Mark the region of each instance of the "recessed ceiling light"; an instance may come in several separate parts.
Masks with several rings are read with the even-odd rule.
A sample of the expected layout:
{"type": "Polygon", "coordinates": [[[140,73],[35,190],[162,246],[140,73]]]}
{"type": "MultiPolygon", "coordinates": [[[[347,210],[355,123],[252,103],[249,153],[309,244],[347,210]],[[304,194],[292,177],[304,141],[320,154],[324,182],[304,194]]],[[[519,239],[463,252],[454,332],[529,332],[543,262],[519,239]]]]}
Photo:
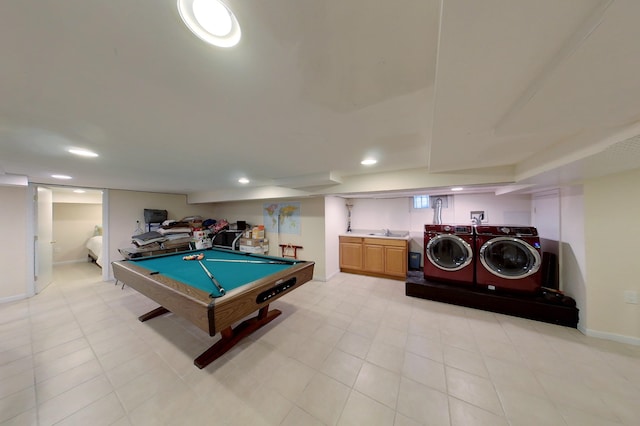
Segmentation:
{"type": "Polygon", "coordinates": [[[76,189],[72,191],[75,193],[81,194],[87,192],[84,190],[80,189],[76,189]]]}
{"type": "Polygon", "coordinates": [[[178,0],[178,10],[181,17],[188,28],[198,37],[205,42],[221,47],[231,47],[236,45],[239,41],[241,37],[241,33],[239,24],[235,16],[227,6],[221,0],[178,0]]]}
{"type": "Polygon", "coordinates": [[[50,176],[56,179],[67,180],[72,179],[72,177],[67,175],[54,174],[50,176]]]}
{"type": "Polygon", "coordinates": [[[373,165],[377,163],[377,160],[373,159],[366,159],[360,162],[362,163],[360,164],[368,166],[369,165],[373,165]]]}
{"type": "Polygon", "coordinates": [[[461,187],[453,187],[452,186],[451,191],[461,191],[465,188],[461,187]]]}
{"type": "Polygon", "coordinates": [[[98,157],[98,154],[88,150],[82,149],[72,148],[67,151],[75,155],[86,157],[98,157]]]}
{"type": "Polygon", "coordinates": [[[251,181],[248,179],[243,177],[238,180],[239,183],[243,184],[247,184],[251,181]]]}

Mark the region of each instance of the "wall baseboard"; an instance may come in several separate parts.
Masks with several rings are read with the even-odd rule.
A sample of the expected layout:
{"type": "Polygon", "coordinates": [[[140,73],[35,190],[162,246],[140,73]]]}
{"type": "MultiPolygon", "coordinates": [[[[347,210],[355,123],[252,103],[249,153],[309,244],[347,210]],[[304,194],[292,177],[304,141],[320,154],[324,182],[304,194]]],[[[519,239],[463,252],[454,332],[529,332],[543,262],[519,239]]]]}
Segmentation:
{"type": "Polygon", "coordinates": [[[323,278],[324,279],[317,279],[317,281],[321,281],[326,282],[330,281],[331,279],[340,273],[340,271],[338,270],[332,273],[328,276],[323,278]]]}
{"type": "Polygon", "coordinates": [[[595,330],[583,329],[579,330],[589,337],[594,337],[617,342],[622,343],[640,346],[640,338],[631,336],[626,336],[613,333],[603,332],[595,330]]]}
{"type": "Polygon", "coordinates": [[[88,259],[86,258],[82,259],[74,260],[62,261],[54,262],[53,265],[73,264],[78,263],[88,263],[88,259]]]}
{"type": "Polygon", "coordinates": [[[27,294],[19,294],[21,295],[16,295],[8,297],[2,298],[0,298],[0,304],[9,303],[14,301],[21,300],[25,299],[29,297],[27,294]]]}

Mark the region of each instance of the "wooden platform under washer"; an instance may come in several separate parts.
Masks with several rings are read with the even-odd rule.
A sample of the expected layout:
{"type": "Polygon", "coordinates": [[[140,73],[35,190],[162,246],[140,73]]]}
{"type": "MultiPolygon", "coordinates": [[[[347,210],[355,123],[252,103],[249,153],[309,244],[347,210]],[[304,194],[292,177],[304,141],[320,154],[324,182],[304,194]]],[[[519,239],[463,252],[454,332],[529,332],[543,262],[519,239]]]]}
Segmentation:
{"type": "Polygon", "coordinates": [[[468,307],[525,318],[576,328],[578,323],[579,311],[576,307],[550,302],[540,295],[517,295],[491,292],[458,285],[453,285],[430,281],[425,279],[422,271],[409,271],[406,280],[406,295],[426,299],[468,307]]]}

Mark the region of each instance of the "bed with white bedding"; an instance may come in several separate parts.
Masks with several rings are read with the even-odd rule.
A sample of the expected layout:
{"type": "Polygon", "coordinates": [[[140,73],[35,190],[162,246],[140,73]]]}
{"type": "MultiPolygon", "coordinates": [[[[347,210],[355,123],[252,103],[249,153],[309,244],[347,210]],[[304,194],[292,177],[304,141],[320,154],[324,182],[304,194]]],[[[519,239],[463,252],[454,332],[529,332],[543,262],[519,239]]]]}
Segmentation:
{"type": "Polygon", "coordinates": [[[102,231],[101,227],[96,226],[95,235],[88,240],[86,244],[86,247],[88,251],[88,257],[99,266],[102,267],[102,250],[103,242],[102,231]]]}

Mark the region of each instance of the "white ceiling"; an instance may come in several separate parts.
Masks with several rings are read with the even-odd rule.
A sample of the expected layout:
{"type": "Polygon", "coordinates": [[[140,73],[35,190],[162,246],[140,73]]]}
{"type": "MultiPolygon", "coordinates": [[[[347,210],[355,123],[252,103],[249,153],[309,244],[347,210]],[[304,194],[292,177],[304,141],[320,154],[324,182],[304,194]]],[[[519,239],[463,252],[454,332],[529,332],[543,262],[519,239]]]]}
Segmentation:
{"type": "Polygon", "coordinates": [[[0,184],[21,175],[36,183],[62,183],[49,177],[53,172],[74,176],[68,185],[192,194],[195,201],[444,188],[450,185],[513,185],[513,189],[555,186],[596,175],[640,167],[636,135],[640,134],[640,2],[617,0],[482,0],[395,0],[390,2],[293,0],[250,1],[226,0],[237,16],[244,35],[239,45],[229,50],[205,45],[181,24],[174,0],[25,0],[0,2],[0,184]],[[97,159],[73,159],[65,150],[70,147],[88,148],[101,154],[97,159]],[[377,155],[380,163],[367,169],[359,163],[366,155],[377,155]],[[245,175],[253,182],[240,189],[237,179],[245,175]],[[616,145],[628,155],[610,156],[616,145]]]}

